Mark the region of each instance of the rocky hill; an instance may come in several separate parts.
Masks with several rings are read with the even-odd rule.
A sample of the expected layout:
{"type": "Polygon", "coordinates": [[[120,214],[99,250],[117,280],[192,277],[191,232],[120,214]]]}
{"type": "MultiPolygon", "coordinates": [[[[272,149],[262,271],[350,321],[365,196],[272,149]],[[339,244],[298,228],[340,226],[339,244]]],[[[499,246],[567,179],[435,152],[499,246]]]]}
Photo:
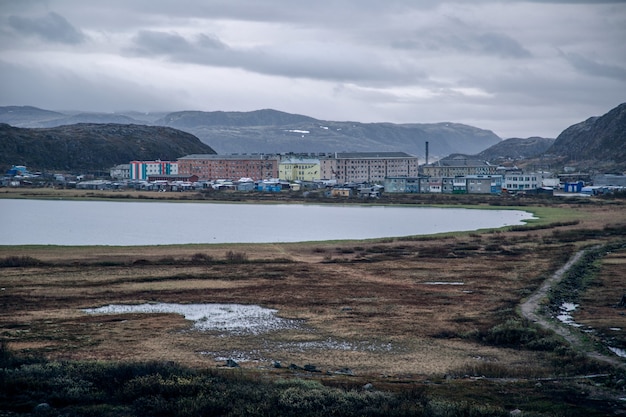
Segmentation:
{"type": "Polygon", "coordinates": [[[119,113],[59,113],[28,107],[0,107],[0,121],[18,127],[47,127],[81,123],[116,123],[167,126],[191,133],[221,154],[240,153],[264,153],[305,152],[309,153],[355,151],[401,151],[411,153],[423,159],[425,155],[425,141],[429,142],[430,156],[443,156],[453,153],[477,153],[499,142],[500,138],[491,131],[456,123],[409,124],[342,122],[319,120],[311,117],[268,109],[248,112],[214,112],[188,111],[160,114],[131,112],[119,113]]]}
{"type": "Polygon", "coordinates": [[[135,160],[175,160],[184,155],[196,153],[216,153],[213,149],[191,134],[171,128],[129,124],[77,124],[51,128],[19,128],[0,123],[0,168],[4,171],[14,165],[25,165],[31,170],[60,170],[73,172],[80,171],[108,171],[112,166],[135,160]]]}
{"type": "Polygon", "coordinates": [[[622,103],[604,115],[597,117],[592,117],[582,122],[571,126],[563,131],[556,139],[554,143],[545,153],[545,158],[552,158],[565,165],[569,165],[586,170],[622,171],[626,170],[626,103],[622,103]]]}
{"type": "Polygon", "coordinates": [[[554,143],[555,139],[538,137],[532,137],[528,138],[512,138],[506,139],[499,143],[492,146],[480,153],[474,156],[474,158],[491,162],[495,164],[522,160],[536,157],[544,153],[554,143]]]}

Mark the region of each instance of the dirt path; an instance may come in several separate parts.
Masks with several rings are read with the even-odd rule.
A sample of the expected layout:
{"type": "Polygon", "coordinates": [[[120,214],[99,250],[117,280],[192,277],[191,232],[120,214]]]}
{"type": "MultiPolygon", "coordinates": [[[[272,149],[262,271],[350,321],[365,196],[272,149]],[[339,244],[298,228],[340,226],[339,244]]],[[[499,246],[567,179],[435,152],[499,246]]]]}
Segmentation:
{"type": "Polygon", "coordinates": [[[575,254],[572,258],[549,278],[543,282],[539,289],[532,294],[527,300],[520,305],[521,313],[525,318],[534,322],[542,327],[553,331],[562,337],[575,348],[584,352],[587,356],[597,360],[602,361],[616,367],[626,368],[626,364],[617,358],[600,353],[600,352],[589,350],[582,341],[576,330],[572,330],[569,326],[560,324],[543,316],[538,313],[540,301],[544,298],[551,287],[561,281],[565,273],[576,263],[577,263],[587,250],[581,250],[575,254]]]}

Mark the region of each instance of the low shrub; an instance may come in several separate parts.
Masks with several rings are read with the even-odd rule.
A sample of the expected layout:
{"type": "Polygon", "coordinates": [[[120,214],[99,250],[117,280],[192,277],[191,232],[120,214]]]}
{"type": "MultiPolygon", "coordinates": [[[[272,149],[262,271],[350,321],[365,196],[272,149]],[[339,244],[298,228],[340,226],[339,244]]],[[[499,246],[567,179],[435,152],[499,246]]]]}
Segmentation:
{"type": "Polygon", "coordinates": [[[209,255],[202,253],[196,253],[192,255],[191,259],[191,263],[200,265],[205,264],[210,264],[213,262],[213,258],[209,255]]]}
{"type": "Polygon", "coordinates": [[[45,264],[43,262],[35,258],[28,256],[11,256],[0,259],[0,267],[24,267],[41,266],[45,264]]]}
{"type": "Polygon", "coordinates": [[[237,264],[246,263],[248,260],[247,254],[243,252],[240,252],[228,251],[225,256],[226,262],[232,264],[237,264]]]}
{"type": "Polygon", "coordinates": [[[489,329],[486,333],[482,335],[482,340],[490,344],[498,346],[527,349],[541,351],[552,351],[563,345],[559,338],[550,332],[538,327],[526,320],[512,318],[489,329]]]}

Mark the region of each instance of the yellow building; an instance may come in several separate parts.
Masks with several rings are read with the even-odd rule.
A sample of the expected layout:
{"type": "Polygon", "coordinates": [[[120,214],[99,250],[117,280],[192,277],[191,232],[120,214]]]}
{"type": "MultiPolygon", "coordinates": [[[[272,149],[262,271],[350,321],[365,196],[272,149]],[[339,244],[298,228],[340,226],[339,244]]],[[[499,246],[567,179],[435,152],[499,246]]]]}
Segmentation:
{"type": "Polygon", "coordinates": [[[294,181],[298,180],[303,181],[311,181],[320,180],[320,163],[319,159],[307,158],[288,158],[280,162],[278,167],[279,179],[287,181],[294,181]]]}

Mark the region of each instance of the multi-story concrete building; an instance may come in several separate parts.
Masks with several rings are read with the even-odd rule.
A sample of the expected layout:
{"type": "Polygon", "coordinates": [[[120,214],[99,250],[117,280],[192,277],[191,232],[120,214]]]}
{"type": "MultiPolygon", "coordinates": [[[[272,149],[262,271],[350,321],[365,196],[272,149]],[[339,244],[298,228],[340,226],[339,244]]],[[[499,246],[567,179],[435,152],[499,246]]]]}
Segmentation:
{"type": "Polygon", "coordinates": [[[492,175],[480,176],[471,175],[469,176],[461,176],[452,178],[448,177],[427,177],[421,176],[416,178],[392,177],[385,178],[385,192],[394,193],[430,193],[453,194],[499,194],[502,190],[502,175],[492,175]]]}
{"type": "Polygon", "coordinates": [[[323,179],[335,180],[339,183],[358,183],[362,182],[375,183],[383,183],[386,177],[416,177],[418,172],[418,158],[403,152],[346,152],[342,153],[337,153],[320,159],[321,177],[323,179]]]}
{"type": "Polygon", "coordinates": [[[284,159],[279,163],[278,170],[278,176],[281,180],[292,181],[300,180],[301,181],[313,181],[321,179],[320,160],[315,158],[307,158],[289,157],[291,158],[284,159]]]}
{"type": "Polygon", "coordinates": [[[238,180],[241,178],[250,178],[255,181],[278,177],[278,166],[279,160],[278,156],[272,155],[226,155],[204,154],[193,154],[182,157],[178,159],[178,167],[180,175],[197,175],[200,180],[215,180],[219,179],[238,180]]]}
{"type": "Polygon", "coordinates": [[[509,191],[520,191],[535,190],[543,186],[544,175],[548,175],[541,172],[525,172],[521,169],[508,169],[503,173],[504,177],[503,188],[509,191]]]}
{"type": "Polygon", "coordinates": [[[452,178],[461,176],[476,175],[491,175],[496,174],[497,167],[496,165],[492,165],[485,161],[468,159],[466,156],[457,156],[455,157],[443,159],[427,165],[422,166],[422,171],[425,176],[436,177],[448,177],[452,178]]]}
{"type": "Polygon", "coordinates": [[[496,194],[501,193],[502,189],[502,185],[503,177],[500,175],[471,175],[466,177],[466,188],[468,194],[496,194]]]}
{"type": "Polygon", "coordinates": [[[160,175],[178,175],[178,162],[164,161],[156,160],[158,161],[130,161],[130,180],[147,180],[149,176],[160,175]]]}
{"type": "Polygon", "coordinates": [[[119,180],[128,180],[130,177],[130,164],[120,164],[115,166],[110,169],[110,175],[112,179],[119,180]]]}

